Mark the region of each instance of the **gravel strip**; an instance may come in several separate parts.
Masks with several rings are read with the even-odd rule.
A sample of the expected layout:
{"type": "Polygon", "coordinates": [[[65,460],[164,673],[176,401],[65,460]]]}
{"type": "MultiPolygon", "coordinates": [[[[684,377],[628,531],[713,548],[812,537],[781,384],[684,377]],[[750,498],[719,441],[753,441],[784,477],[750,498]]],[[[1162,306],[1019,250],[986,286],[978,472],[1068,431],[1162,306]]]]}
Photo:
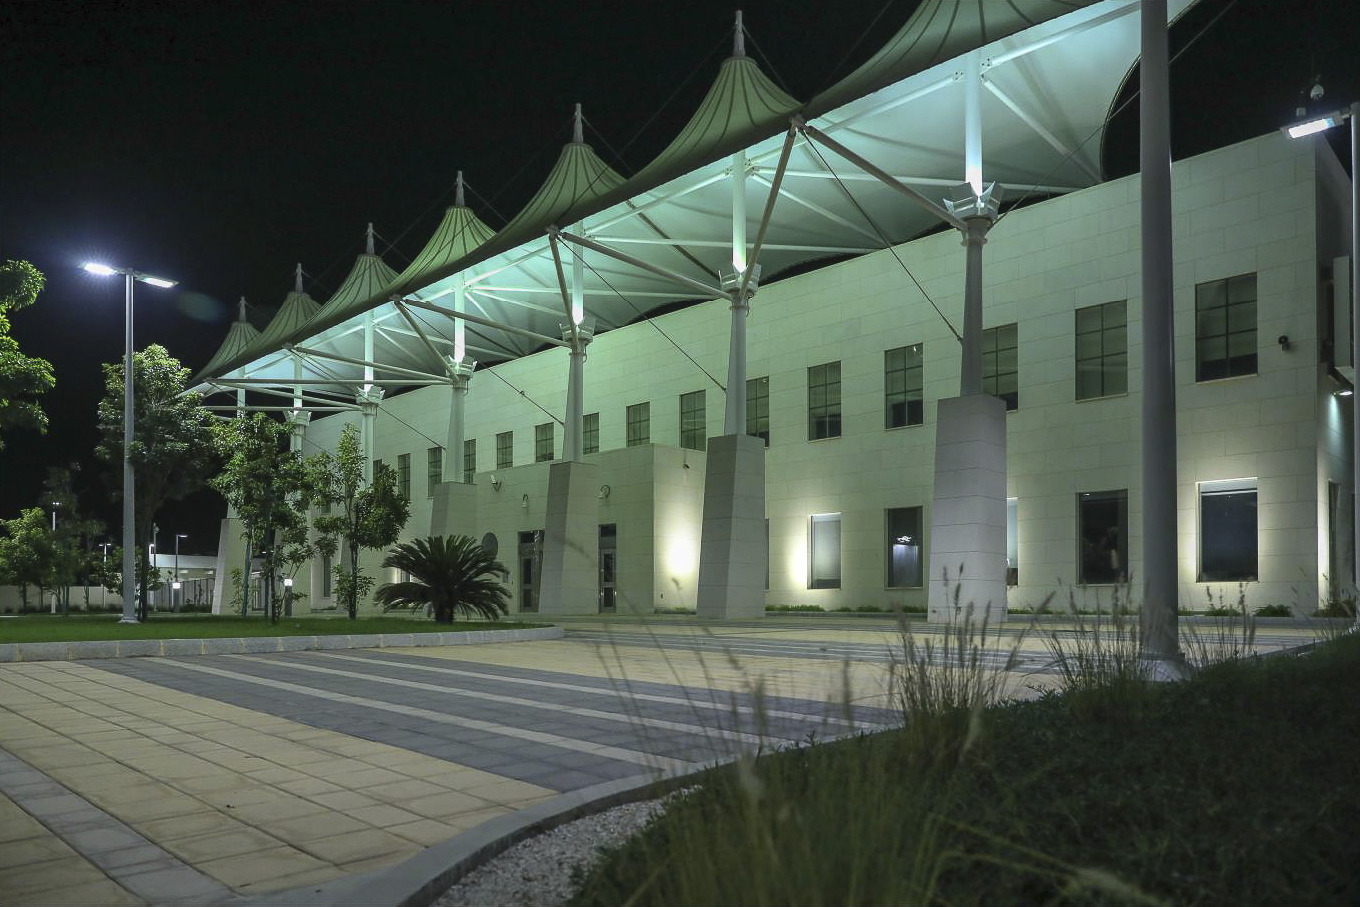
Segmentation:
{"type": "Polygon", "coordinates": [[[638,832],[653,818],[663,811],[663,798],[618,806],[566,824],[517,844],[485,865],[470,873],[433,902],[433,907],[475,907],[492,904],[508,907],[560,907],[576,892],[571,873],[578,867],[584,872],[598,861],[603,849],[619,845],[638,832]]]}

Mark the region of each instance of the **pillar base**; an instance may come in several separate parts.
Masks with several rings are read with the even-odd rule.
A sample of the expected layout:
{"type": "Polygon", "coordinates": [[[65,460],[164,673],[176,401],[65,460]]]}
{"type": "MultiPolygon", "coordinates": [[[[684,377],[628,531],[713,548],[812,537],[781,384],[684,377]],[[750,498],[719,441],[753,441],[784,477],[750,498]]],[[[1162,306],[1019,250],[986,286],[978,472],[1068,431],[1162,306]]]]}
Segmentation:
{"type": "MultiPolygon", "coordinates": [[[[232,589],[230,572],[232,567],[241,565],[244,555],[243,526],[239,518],[229,516],[220,521],[219,540],[215,561],[215,571],[211,605],[211,613],[216,615],[225,613],[230,604],[232,589]]],[[[239,613],[233,609],[231,613],[239,613]]]]}
{"type": "Polygon", "coordinates": [[[584,615],[599,613],[598,535],[599,471],[598,465],[580,462],[562,461],[550,465],[538,602],[540,615],[584,615]]]}
{"type": "Polygon", "coordinates": [[[431,513],[430,536],[474,535],[477,530],[477,489],[475,485],[458,482],[444,482],[437,485],[431,499],[431,513]]]}
{"type": "Polygon", "coordinates": [[[696,612],[699,617],[718,620],[759,618],[764,616],[766,567],[765,506],[765,446],[760,438],[740,434],[709,438],[707,452],[696,612]]]}
{"type": "Polygon", "coordinates": [[[955,621],[970,617],[974,622],[994,624],[1004,620],[1006,611],[1006,403],[995,396],[977,394],[938,401],[935,464],[934,497],[931,523],[928,616],[931,621],[955,621]]]}

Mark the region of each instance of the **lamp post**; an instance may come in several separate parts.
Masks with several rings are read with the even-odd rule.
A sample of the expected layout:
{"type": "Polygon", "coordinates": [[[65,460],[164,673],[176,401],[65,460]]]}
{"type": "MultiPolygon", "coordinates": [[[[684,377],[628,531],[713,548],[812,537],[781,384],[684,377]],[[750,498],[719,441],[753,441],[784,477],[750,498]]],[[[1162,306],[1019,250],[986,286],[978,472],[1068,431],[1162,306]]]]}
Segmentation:
{"type": "MultiPolygon", "coordinates": [[[[99,546],[102,550],[104,567],[103,572],[107,578],[107,559],[108,549],[113,546],[111,542],[99,543],[99,546]]],[[[107,587],[105,583],[101,582],[101,608],[106,607],[106,601],[107,587]]]]}
{"type": "MultiPolygon", "coordinates": [[[[187,534],[176,534],[175,541],[174,580],[172,584],[172,598],[171,605],[172,611],[175,610],[177,604],[174,599],[174,592],[178,591],[182,589],[179,566],[179,544],[181,539],[187,538],[187,534]]],[[[182,598],[182,593],[178,598],[182,598]]],[[[178,604],[182,605],[182,600],[178,604]]]]}
{"type": "MultiPolygon", "coordinates": [[[[1357,358],[1360,354],[1360,301],[1360,167],[1356,166],[1360,159],[1360,100],[1331,113],[1313,117],[1282,128],[1283,132],[1290,138],[1300,138],[1322,132],[1350,119],[1351,205],[1350,293],[1352,310],[1350,320],[1352,366],[1358,365],[1357,358]]],[[[1352,438],[1354,527],[1360,528],[1360,401],[1360,397],[1352,394],[1352,438]]],[[[1360,548],[1352,538],[1353,579],[1360,587],[1360,548]]]]}
{"type": "Polygon", "coordinates": [[[94,262],[86,262],[81,266],[86,272],[99,276],[123,275],[125,284],[124,427],[123,454],[123,610],[119,623],[138,623],[135,605],[135,565],[136,543],[135,539],[134,474],[130,456],[134,425],[134,386],[133,348],[134,282],[139,281],[161,288],[170,288],[176,285],[176,281],[152,276],[127,268],[116,267],[94,262]]]}

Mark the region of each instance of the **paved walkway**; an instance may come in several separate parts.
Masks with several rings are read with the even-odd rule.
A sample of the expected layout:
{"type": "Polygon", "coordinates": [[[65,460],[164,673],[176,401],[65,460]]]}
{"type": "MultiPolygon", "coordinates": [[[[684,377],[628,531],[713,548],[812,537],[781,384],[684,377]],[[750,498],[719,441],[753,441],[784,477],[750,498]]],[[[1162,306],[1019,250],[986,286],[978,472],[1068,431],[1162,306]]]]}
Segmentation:
{"type": "MultiPolygon", "coordinates": [[[[99,903],[221,905],[382,870],[495,817],[602,782],[698,766],[736,751],[839,735],[892,722],[887,682],[898,635],[889,621],[769,620],[748,625],[697,626],[692,620],[639,621],[571,620],[565,640],[460,647],[62,661],[0,665],[0,903],[7,905],[99,903]]],[[[1043,681],[1047,658],[1040,640],[1003,632],[996,637],[997,663],[1015,648],[1014,688],[1043,681]]],[[[1311,640],[1307,632],[1285,629],[1257,641],[1273,648],[1311,640]]]]}

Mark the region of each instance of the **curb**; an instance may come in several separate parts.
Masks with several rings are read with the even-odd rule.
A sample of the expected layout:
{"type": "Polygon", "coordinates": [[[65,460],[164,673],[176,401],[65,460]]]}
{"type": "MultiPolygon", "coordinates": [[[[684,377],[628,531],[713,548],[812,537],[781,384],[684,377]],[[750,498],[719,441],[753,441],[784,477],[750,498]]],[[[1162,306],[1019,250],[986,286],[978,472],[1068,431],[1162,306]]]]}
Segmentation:
{"type": "Polygon", "coordinates": [[[278,892],[242,903],[242,907],[349,907],[374,904],[378,907],[426,907],[460,879],[522,841],[572,821],[626,803],[655,798],[714,766],[707,765],[682,772],[638,775],[568,792],[519,811],[507,813],[429,848],[399,864],[373,874],[341,880],[339,884],[278,892]]]}
{"type": "Polygon", "coordinates": [[[565,636],[565,631],[559,626],[529,629],[383,634],[344,634],[313,636],[262,637],[230,637],[191,639],[74,641],[0,644],[0,663],[24,663],[42,661],[72,661],[92,659],[227,654],[253,654],[302,651],[369,648],[451,646],[558,639],[565,636]]]}

